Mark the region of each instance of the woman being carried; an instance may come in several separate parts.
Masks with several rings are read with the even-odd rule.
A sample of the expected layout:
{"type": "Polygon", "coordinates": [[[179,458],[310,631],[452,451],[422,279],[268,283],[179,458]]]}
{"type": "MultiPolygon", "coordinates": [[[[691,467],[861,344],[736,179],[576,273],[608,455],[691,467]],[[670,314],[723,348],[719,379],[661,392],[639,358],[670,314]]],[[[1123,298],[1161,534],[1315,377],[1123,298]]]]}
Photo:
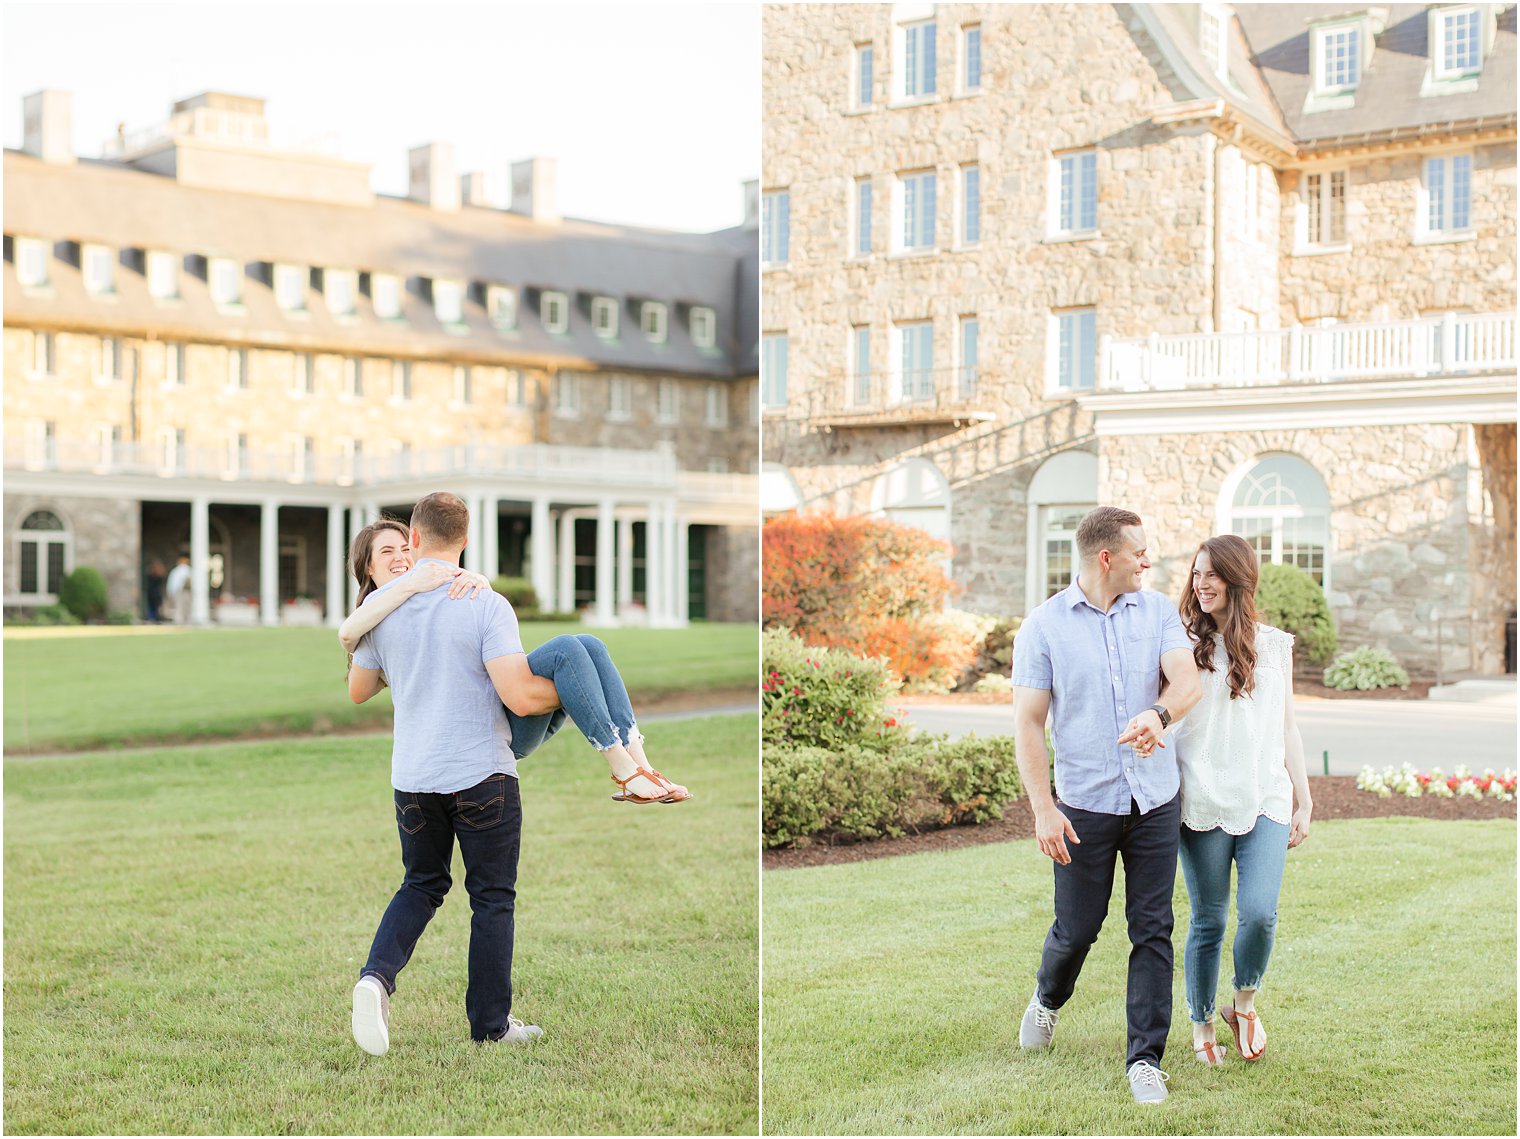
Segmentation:
{"type": "MultiPolygon", "coordinates": [[[[554,683],[562,707],[542,715],[520,716],[504,708],[510,724],[512,749],[519,759],[528,755],[558,731],[568,716],[606,760],[619,792],[611,797],[616,801],[640,804],[681,802],[692,797],[686,788],[668,780],[649,764],[625,686],[603,643],[593,635],[558,635],[526,655],[531,673],[554,683]]],[[[472,598],[490,585],[483,576],[435,561],[414,565],[406,523],[385,518],[364,527],[355,537],[350,552],[350,569],[359,584],[358,607],[343,623],[338,634],[351,659],[362,637],[413,596],[449,584],[451,598],[472,598]],[[403,580],[365,604],[371,593],[399,577],[403,580]]]]}

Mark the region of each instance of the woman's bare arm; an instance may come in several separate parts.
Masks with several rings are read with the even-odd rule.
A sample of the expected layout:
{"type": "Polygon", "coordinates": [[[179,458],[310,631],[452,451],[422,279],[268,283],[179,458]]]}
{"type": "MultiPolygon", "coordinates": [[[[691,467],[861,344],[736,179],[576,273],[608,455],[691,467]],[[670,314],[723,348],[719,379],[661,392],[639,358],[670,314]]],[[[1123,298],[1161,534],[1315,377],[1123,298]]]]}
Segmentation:
{"type": "Polygon", "coordinates": [[[1285,765],[1294,788],[1296,807],[1291,818],[1289,845],[1296,846],[1308,836],[1312,814],[1312,802],[1306,770],[1306,759],[1300,730],[1295,717],[1292,683],[1292,663],[1290,658],[1287,670],[1284,721],[1285,765]]]}
{"type": "Polygon", "coordinates": [[[394,586],[368,600],[345,619],[339,629],[339,637],[346,652],[353,654],[363,636],[415,594],[428,591],[455,580],[460,574],[459,569],[438,561],[425,561],[398,579],[394,586]]]}

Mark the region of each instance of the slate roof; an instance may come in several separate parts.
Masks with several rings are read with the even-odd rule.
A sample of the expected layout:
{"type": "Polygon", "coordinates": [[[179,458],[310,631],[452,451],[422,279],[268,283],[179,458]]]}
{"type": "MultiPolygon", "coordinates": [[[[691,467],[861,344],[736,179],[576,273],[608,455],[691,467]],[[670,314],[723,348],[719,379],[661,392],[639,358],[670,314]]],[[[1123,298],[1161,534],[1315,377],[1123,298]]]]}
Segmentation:
{"type": "Polygon", "coordinates": [[[243,287],[244,314],[230,316],[213,305],[203,276],[182,268],[179,301],[167,304],[150,297],[140,271],[118,265],[115,298],[103,299],[86,293],[79,270],[55,248],[47,294],[19,289],[12,261],[5,263],[5,317],[8,322],[73,323],[112,331],[173,330],[173,335],[374,354],[461,356],[726,377],[754,376],[758,367],[757,232],[741,227],[709,234],[686,234],[573,220],[546,224],[500,210],[467,206],[448,214],[406,199],[377,197],[372,206],[339,205],[184,186],[173,179],[108,161],[82,160],[71,166],[54,166],[16,150],[4,154],[4,231],[57,242],[95,242],[117,249],[162,249],[177,253],[232,257],[248,266],[269,262],[392,273],[408,278],[401,322],[378,319],[362,294],[353,318],[333,318],[318,293],[308,293],[306,315],[292,316],[276,307],[270,285],[251,271],[243,287]],[[470,281],[461,333],[439,324],[419,277],[470,281]],[[478,282],[518,286],[518,328],[501,332],[488,319],[478,282]],[[560,290],[571,297],[569,330],[560,336],[546,332],[538,321],[538,292],[560,290]],[[609,340],[596,336],[589,320],[593,294],[620,300],[619,337],[609,340]],[[717,347],[700,349],[689,338],[687,314],[690,305],[710,306],[716,314],[717,347]],[[647,299],[668,305],[667,342],[651,344],[640,330],[638,304],[647,299]]]}

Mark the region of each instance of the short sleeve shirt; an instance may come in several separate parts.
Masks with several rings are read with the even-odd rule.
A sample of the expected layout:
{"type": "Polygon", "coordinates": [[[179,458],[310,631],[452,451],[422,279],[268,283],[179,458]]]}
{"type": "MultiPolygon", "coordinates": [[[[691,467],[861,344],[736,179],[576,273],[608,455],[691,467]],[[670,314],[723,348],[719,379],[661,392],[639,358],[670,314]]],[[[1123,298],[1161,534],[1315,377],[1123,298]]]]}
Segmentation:
{"type": "Polygon", "coordinates": [[[1156,702],[1160,687],[1160,657],[1169,650],[1191,647],[1175,607],[1167,597],[1151,590],[1120,594],[1106,613],[1090,603],[1076,581],[1035,609],[1020,626],[1015,639],[1012,684],[1051,692],[1051,728],[1057,788],[1061,802],[1096,813],[1128,815],[1132,799],[1144,813],[1167,803],[1179,793],[1179,773],[1173,748],[1157,748],[1148,759],[1140,759],[1130,746],[1115,742],[1130,720],[1156,702]]]}
{"type": "Polygon", "coordinates": [[[442,587],[411,597],[360,640],[353,662],[360,667],[382,670],[390,686],[395,710],[392,782],[397,791],[448,793],[472,787],[495,773],[518,774],[506,712],[484,666],[489,660],[523,651],[516,618],[508,601],[491,591],[472,599],[450,599],[442,587]]]}

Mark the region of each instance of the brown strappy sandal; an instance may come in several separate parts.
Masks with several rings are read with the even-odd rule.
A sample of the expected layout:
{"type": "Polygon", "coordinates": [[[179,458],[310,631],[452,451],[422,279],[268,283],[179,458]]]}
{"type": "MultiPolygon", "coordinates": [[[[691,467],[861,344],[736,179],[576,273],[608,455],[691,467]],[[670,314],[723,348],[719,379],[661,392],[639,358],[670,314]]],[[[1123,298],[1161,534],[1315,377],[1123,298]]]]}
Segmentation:
{"type": "Polygon", "coordinates": [[[1239,1013],[1232,1007],[1220,1010],[1220,1015],[1230,1027],[1234,1036],[1238,1051],[1242,1059],[1251,1062],[1261,1059],[1265,1052],[1266,1034],[1258,1016],[1255,1012],[1239,1013]],[[1247,1039],[1259,1039],[1260,1047],[1253,1053],[1247,1050],[1247,1039]]]}
{"type": "Polygon", "coordinates": [[[1215,1040],[1194,1048],[1196,1058],[1201,1062],[1212,1067],[1223,1066],[1227,1052],[1226,1047],[1215,1040]]]}
{"type": "Polygon", "coordinates": [[[691,793],[651,768],[637,767],[633,773],[620,781],[616,776],[611,776],[612,781],[621,788],[621,793],[611,796],[614,801],[631,803],[641,805],[657,803],[677,803],[692,798],[691,793]],[[643,776],[651,782],[665,790],[659,796],[644,796],[628,791],[627,784],[639,776],[643,776]]]}

